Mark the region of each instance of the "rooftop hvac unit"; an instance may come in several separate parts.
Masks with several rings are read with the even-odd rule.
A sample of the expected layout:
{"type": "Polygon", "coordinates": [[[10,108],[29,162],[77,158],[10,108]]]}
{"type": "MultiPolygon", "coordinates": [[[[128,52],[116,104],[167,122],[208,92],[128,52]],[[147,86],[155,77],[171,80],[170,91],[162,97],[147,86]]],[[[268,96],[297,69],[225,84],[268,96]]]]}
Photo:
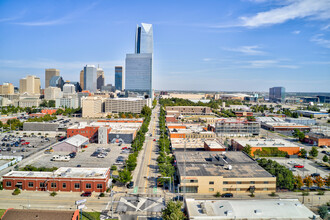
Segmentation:
{"type": "Polygon", "coordinates": [[[254,211],[256,214],[261,214],[263,212],[261,210],[257,209],[254,211]]]}
{"type": "Polygon", "coordinates": [[[224,168],[227,170],[232,170],[232,165],[226,165],[224,168]]]}

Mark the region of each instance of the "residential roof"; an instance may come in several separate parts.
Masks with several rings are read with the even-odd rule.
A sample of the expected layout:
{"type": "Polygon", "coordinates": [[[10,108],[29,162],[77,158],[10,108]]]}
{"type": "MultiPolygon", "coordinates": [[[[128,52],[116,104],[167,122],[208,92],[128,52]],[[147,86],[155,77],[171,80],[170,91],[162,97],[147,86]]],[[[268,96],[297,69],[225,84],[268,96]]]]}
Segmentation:
{"type": "Polygon", "coordinates": [[[248,200],[197,200],[188,198],[186,201],[188,214],[190,219],[261,219],[313,219],[314,215],[317,219],[318,216],[301,203],[298,199],[270,199],[248,200]]]}
{"type": "Polygon", "coordinates": [[[3,216],[2,220],[35,220],[39,219],[56,220],[60,220],[58,219],[65,220],[72,220],[74,213],[74,211],[52,210],[42,210],[22,209],[8,209],[4,216],[3,216]]]}

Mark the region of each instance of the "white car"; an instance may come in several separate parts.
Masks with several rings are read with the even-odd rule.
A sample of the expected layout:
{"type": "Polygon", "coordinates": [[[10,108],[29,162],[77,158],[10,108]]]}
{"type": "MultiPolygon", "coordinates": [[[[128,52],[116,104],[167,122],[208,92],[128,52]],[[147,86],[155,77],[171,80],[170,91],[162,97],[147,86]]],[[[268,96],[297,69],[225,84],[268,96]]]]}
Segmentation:
{"type": "Polygon", "coordinates": [[[115,164],[113,165],[123,165],[124,163],[119,161],[117,161],[113,163],[115,164]]]}
{"type": "Polygon", "coordinates": [[[293,164],[293,165],[298,163],[294,162],[296,161],[289,161],[288,164],[293,164]]]}
{"type": "Polygon", "coordinates": [[[122,150],[121,153],[124,154],[129,154],[129,151],[127,150],[122,150]]]}
{"type": "Polygon", "coordinates": [[[105,155],[103,154],[98,154],[98,156],[96,157],[101,158],[105,158],[105,155]]]}

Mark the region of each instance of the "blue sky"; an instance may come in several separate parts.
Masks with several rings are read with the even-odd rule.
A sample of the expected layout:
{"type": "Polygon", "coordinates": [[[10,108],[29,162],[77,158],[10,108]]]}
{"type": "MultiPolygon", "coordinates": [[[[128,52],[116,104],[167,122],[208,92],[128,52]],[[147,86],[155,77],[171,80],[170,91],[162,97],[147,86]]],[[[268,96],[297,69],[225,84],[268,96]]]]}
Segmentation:
{"type": "Polygon", "coordinates": [[[285,86],[287,91],[316,92],[330,92],[330,0],[179,0],[158,1],[152,0],[127,1],[103,0],[95,1],[79,0],[73,1],[15,0],[0,0],[0,83],[11,82],[18,86],[20,78],[30,74],[39,76],[44,86],[44,68],[58,68],[65,80],[78,81],[80,70],[87,64],[99,64],[105,71],[106,83],[114,83],[114,65],[124,65],[125,54],[134,52],[135,25],[142,22],[154,24],[154,77],[153,84],[155,89],[238,91],[266,91],[273,86],[285,86]]]}

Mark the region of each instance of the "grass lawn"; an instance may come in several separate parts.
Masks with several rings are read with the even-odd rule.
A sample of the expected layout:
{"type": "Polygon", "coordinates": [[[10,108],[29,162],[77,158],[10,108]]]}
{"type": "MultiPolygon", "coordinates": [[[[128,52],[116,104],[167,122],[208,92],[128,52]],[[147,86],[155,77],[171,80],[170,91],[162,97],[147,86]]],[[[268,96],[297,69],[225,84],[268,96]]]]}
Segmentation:
{"type": "Polygon", "coordinates": [[[0,217],[2,217],[2,216],[6,210],[7,209],[0,209],[0,217]]]}
{"type": "MultiPolygon", "coordinates": [[[[95,220],[99,220],[100,218],[100,213],[98,212],[84,212],[86,213],[95,220]]],[[[83,214],[82,216],[82,220],[89,220],[89,218],[86,218],[83,214]]]]}

